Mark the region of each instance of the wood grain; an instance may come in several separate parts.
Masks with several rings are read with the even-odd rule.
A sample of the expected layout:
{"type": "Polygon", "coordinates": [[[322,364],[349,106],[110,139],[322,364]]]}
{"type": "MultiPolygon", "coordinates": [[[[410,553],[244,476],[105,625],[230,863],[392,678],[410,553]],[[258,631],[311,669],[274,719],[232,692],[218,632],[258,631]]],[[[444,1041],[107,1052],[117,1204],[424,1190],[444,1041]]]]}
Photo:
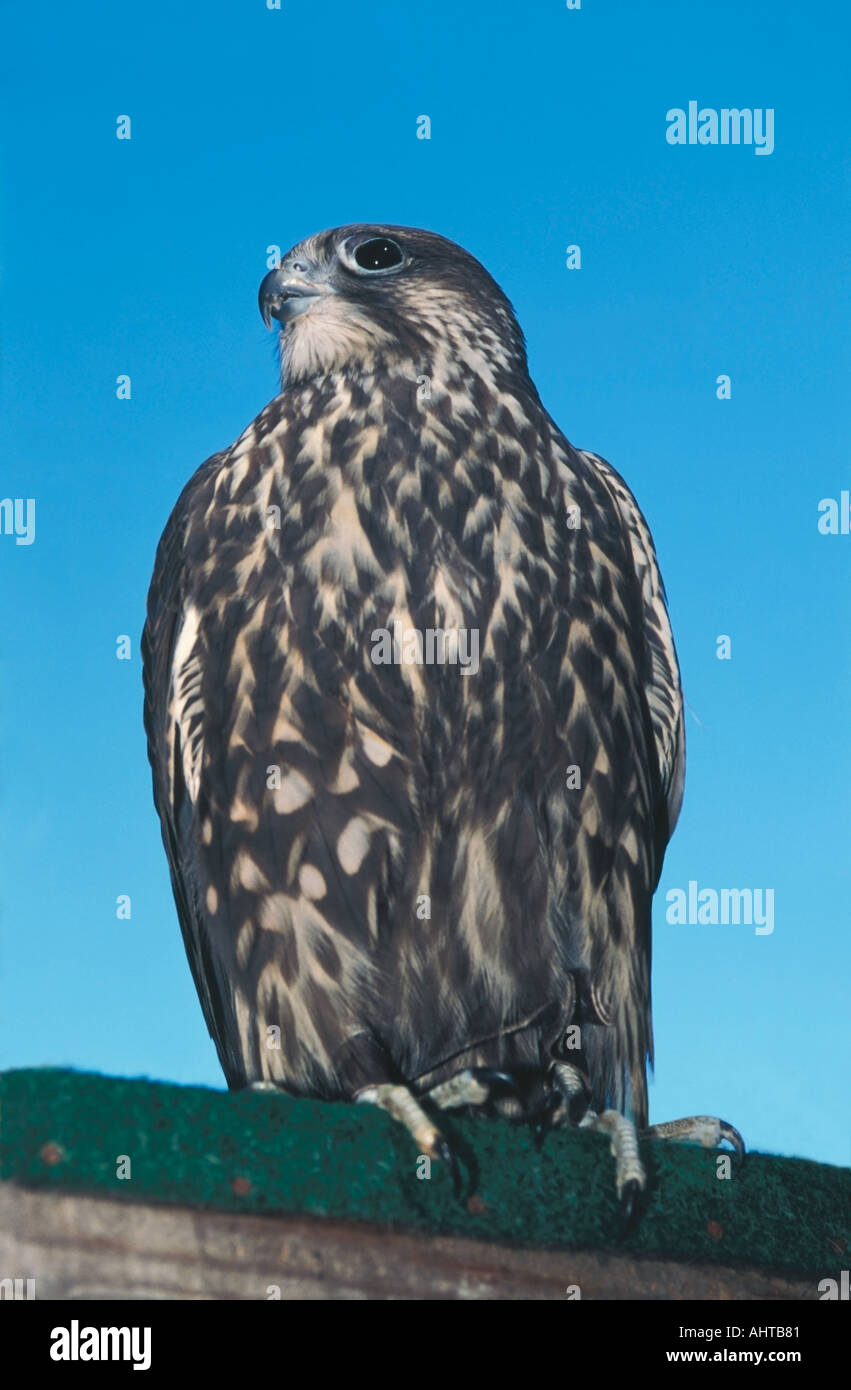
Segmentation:
{"type": "Polygon", "coordinates": [[[237,1215],[175,1207],[117,1202],[97,1197],[22,1189],[11,1183],[0,1183],[0,1279],[35,1279],[35,1298],[54,1300],[151,1299],[178,1300],[267,1300],[278,1288],[281,1300],[567,1300],[567,1287],[579,1285],[582,1299],[677,1300],[816,1299],[816,1282],[789,1280],[770,1273],[590,1251],[565,1252],[514,1248],[457,1238],[412,1235],[362,1224],[278,1216],[237,1215]]]}

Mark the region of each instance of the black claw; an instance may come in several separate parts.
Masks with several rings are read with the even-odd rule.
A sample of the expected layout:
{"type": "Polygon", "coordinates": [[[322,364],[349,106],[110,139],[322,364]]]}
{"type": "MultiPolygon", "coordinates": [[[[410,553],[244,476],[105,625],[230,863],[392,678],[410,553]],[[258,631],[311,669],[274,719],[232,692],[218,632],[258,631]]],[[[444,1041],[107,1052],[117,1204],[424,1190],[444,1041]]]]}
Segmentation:
{"type": "Polygon", "coordinates": [[[619,1239],[623,1240],[630,1232],[634,1224],[634,1219],[637,1213],[639,1205],[638,1195],[641,1190],[640,1184],[635,1180],[629,1180],[624,1186],[620,1194],[621,1220],[619,1239]]]}
{"type": "Polygon", "coordinates": [[[726,1141],[732,1146],[737,1163],[741,1164],[744,1159],[746,1151],[745,1145],[741,1135],[736,1128],[723,1120],[719,1120],[721,1139],[726,1141]]]}
{"type": "Polygon", "coordinates": [[[547,1097],[541,1110],[533,1123],[532,1128],[533,1139],[537,1150],[541,1149],[545,1139],[552,1127],[552,1121],[554,1113],[562,1103],[562,1097],[557,1092],[551,1092],[547,1097]]]}
{"type": "Polygon", "coordinates": [[[483,1084],[488,1086],[491,1093],[489,1099],[501,1096],[508,1096],[518,1099],[522,1099],[520,1089],[515,1078],[506,1072],[493,1068],[483,1066],[470,1069],[472,1075],[483,1084]]]}
{"type": "Polygon", "coordinates": [[[451,1173],[455,1197],[460,1200],[463,1195],[463,1178],[460,1167],[451,1148],[445,1139],[441,1137],[435,1145],[435,1151],[440,1160],[445,1163],[451,1173]]]}

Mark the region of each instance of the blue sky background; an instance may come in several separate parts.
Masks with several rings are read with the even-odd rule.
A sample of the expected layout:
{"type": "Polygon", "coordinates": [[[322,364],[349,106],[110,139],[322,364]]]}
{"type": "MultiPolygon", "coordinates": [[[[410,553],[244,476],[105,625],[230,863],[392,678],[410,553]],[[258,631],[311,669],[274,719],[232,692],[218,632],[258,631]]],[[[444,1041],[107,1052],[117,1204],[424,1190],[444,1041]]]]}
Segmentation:
{"type": "Polygon", "coordinates": [[[0,496],[36,498],[36,541],[27,547],[1,535],[0,748],[0,1066],[53,1064],[223,1086],[185,960],[152,800],[141,719],[139,639],[156,542],[184,482],[209,453],[229,444],[277,390],[273,349],[255,306],[267,248],[343,222],[382,220],[430,227],[460,242],[483,261],[512,298],[529,342],[531,370],[547,406],[573,442],[608,456],[635,490],[657,539],[690,708],[686,802],[655,903],[654,984],[657,1066],[650,1117],[715,1112],[738,1124],[752,1147],[847,1164],[849,929],[849,537],[818,534],[818,501],[848,487],[847,10],[838,3],[602,3],[395,5],[221,3],[51,4],[2,6],[0,274],[2,333],[0,496]],[[703,106],[774,107],[776,151],[668,146],[665,113],[693,99],[703,106]],[[668,925],[663,894],[693,879],[702,886],[774,888],[776,930],[668,925]],[[115,659],[118,634],[133,636],[133,660],[115,659]],[[565,269],[567,244],[581,244],[582,270],[565,269]],[[716,660],[717,635],[732,636],[732,661],[716,660]],[[131,374],[132,400],[115,399],[118,374],[131,374]],[[731,374],[732,400],[715,399],[718,374],[731,374]],[[116,897],[131,894],[132,920],[116,920],[116,897]],[[120,114],[132,116],[132,141],[114,138],[120,114]],[[418,115],[432,117],[432,140],[416,139],[418,115]]]}

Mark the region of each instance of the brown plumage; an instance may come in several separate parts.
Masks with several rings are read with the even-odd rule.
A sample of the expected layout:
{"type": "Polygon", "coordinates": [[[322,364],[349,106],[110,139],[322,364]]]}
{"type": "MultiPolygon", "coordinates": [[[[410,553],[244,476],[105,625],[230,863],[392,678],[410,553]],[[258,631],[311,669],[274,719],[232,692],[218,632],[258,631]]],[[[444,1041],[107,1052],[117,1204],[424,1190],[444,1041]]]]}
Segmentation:
{"type": "Polygon", "coordinates": [[[208,460],[186,485],[159,544],[144,636],[146,720],[155,791],[183,934],[205,1017],[230,1086],[270,1081],[296,1094],[343,1099],[376,1084],[401,1081],[420,1093],[467,1067],[493,1066],[531,1078],[538,1105],[553,1087],[553,1061],[568,1058],[587,1085],[586,1103],[646,1117],[646,1063],[651,1054],[650,906],[683,791],[683,723],[677,663],[652,541],[630,489],[602,458],[573,448],[546,413],[528,373],[522,334],[502,291],[473,257],[437,235],[393,226],[356,226],[329,231],[298,245],[263,284],[261,308],[281,321],[282,389],[232,447],[208,460]],[[388,665],[374,661],[381,631],[402,633],[466,630],[466,664],[405,664],[419,650],[413,637],[388,665]],[[565,1051],[565,1030],[578,1024],[580,1045],[565,1051]]]}

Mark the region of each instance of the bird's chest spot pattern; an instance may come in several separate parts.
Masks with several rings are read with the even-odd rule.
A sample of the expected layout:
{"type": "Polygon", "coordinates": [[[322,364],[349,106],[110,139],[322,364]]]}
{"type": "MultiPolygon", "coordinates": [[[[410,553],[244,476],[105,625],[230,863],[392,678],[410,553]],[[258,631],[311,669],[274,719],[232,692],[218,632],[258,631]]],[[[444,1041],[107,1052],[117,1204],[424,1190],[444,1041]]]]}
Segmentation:
{"type": "MultiPolygon", "coordinates": [[[[563,757],[563,728],[571,705],[589,758],[601,740],[601,719],[585,710],[592,691],[619,686],[620,647],[599,624],[578,572],[607,588],[615,618],[623,595],[612,579],[611,537],[594,519],[599,502],[567,455],[554,453],[541,407],[443,361],[384,381],[328,378],[283,394],[255,422],[214,477],[186,535],[193,593],[192,655],[202,648],[205,688],[198,696],[188,664],[174,685],[184,718],[202,702],[209,787],[205,824],[222,828],[201,846],[218,920],[225,921],[248,989],[239,1027],[256,1028],[258,1002],[292,1021],[292,1047],[301,1027],[315,1057],[332,1050],[332,1015],[315,1003],[338,992],[344,1014],[381,992],[389,971],[401,1012],[411,1023],[426,1000],[457,1000],[436,1005],[441,1046],[535,1008],[568,962],[546,909],[550,871],[540,849],[539,807],[563,757]],[[570,497],[579,498],[590,526],[577,533],[567,522],[570,497]],[[519,918],[529,919],[532,945],[508,928],[519,918]],[[389,659],[375,660],[381,633],[389,638],[389,659]],[[448,996],[441,972],[445,958],[454,975],[448,996]],[[422,896],[432,903],[431,917],[417,915],[422,896]]],[[[565,885],[579,860],[576,832],[566,827],[565,885]]],[[[203,782],[196,739],[188,765],[190,794],[203,782]]],[[[406,1066],[428,1063],[402,1028],[406,1066]]]]}

